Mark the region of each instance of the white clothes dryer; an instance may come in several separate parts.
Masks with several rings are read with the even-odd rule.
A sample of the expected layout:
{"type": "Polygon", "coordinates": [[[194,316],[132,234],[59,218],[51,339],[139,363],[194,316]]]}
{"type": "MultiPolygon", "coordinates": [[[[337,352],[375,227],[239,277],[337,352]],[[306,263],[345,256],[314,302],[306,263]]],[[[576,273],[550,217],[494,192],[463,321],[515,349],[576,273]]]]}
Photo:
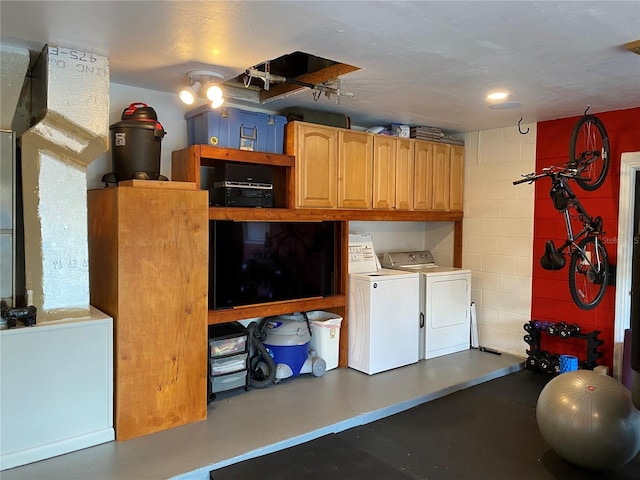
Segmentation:
{"type": "Polygon", "coordinates": [[[420,350],[420,358],[428,359],[469,349],[471,328],[471,271],[467,269],[437,266],[430,251],[417,251],[415,252],[390,252],[383,255],[381,262],[383,267],[420,273],[420,315],[421,319],[420,350]]]}

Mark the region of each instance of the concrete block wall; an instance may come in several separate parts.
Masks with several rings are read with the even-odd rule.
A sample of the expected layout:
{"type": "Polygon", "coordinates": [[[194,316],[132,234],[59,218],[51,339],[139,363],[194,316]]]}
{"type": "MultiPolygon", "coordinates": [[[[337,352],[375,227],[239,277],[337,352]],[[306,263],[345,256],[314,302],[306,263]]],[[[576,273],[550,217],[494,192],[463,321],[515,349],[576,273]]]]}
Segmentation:
{"type": "Polygon", "coordinates": [[[425,239],[426,249],[430,250],[434,257],[436,265],[451,267],[453,266],[454,248],[454,230],[452,222],[428,222],[426,225],[425,239]]]}
{"type": "Polygon", "coordinates": [[[521,125],[521,131],[530,131],[525,135],[520,133],[517,126],[465,134],[465,163],[463,241],[463,267],[472,270],[472,300],[476,306],[480,345],[524,357],[527,345],[523,340],[524,333],[523,324],[530,320],[531,304],[534,189],[532,185],[524,184],[515,186],[511,183],[523,174],[533,172],[535,168],[536,148],[536,124],[521,125]]]}

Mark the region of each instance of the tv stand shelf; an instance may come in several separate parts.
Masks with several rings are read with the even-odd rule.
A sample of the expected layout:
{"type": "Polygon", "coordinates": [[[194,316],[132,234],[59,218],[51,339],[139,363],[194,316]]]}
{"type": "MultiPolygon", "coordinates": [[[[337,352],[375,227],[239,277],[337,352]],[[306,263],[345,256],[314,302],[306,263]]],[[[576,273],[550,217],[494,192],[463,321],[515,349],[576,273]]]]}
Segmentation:
{"type": "Polygon", "coordinates": [[[275,302],[237,307],[228,309],[214,310],[209,310],[208,315],[208,325],[230,322],[250,318],[280,315],[300,311],[302,312],[314,310],[326,310],[344,307],[347,301],[345,295],[334,295],[328,297],[306,298],[308,299],[275,302]]]}

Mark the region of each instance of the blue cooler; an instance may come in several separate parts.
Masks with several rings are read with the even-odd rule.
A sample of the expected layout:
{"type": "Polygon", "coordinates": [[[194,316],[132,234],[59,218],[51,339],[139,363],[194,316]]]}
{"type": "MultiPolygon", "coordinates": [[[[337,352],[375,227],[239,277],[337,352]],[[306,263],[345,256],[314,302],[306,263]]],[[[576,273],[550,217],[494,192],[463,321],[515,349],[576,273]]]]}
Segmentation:
{"type": "Polygon", "coordinates": [[[264,113],[247,111],[231,107],[213,109],[208,105],[204,105],[186,113],[189,145],[206,144],[220,147],[281,154],[284,149],[284,128],[287,123],[286,117],[278,115],[271,115],[264,113]]]}
{"type": "Polygon", "coordinates": [[[267,337],[263,342],[264,345],[271,354],[276,365],[276,378],[287,378],[291,376],[296,376],[300,374],[303,366],[309,355],[309,345],[311,337],[309,327],[303,316],[294,314],[275,317],[266,322],[264,330],[266,331],[267,337]]]}

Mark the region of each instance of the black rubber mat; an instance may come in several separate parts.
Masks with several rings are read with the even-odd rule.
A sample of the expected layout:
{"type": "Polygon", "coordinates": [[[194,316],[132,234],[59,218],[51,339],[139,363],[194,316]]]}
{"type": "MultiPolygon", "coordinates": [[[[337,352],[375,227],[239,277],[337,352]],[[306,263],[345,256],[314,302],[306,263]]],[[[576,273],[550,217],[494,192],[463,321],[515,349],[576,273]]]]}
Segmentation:
{"type": "Polygon", "coordinates": [[[546,376],[527,369],[455,393],[372,423],[327,436],[278,452],[236,464],[211,472],[212,480],[326,480],[393,480],[398,479],[459,480],[529,480],[564,479],[640,480],[640,455],[619,470],[608,472],[594,472],[573,466],[555,454],[539,434],[535,416],[535,406],[540,392],[548,380],[546,376]]]}

